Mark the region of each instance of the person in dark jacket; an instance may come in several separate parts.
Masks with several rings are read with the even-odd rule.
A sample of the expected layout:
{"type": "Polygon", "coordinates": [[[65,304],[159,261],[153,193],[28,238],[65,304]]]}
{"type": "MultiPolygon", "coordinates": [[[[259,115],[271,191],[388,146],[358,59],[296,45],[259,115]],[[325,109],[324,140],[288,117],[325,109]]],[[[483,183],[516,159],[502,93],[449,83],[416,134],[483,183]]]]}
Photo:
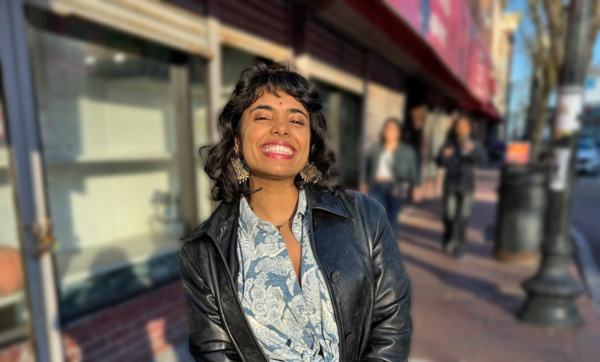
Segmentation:
{"type": "Polygon", "coordinates": [[[444,226],[443,245],[446,252],[458,258],[463,257],[466,234],[472,208],[475,179],[474,170],[476,166],[485,164],[486,160],[485,151],[481,143],[471,137],[472,128],[470,119],[465,116],[459,116],[453,123],[445,143],[442,147],[437,159],[438,165],[445,167],[446,171],[443,188],[443,214],[444,226]]]}
{"type": "Polygon", "coordinates": [[[398,214],[404,201],[409,197],[408,193],[412,189],[412,198],[416,203],[420,199],[418,186],[420,179],[417,158],[412,147],[401,142],[401,122],[394,118],[389,118],[385,122],[381,132],[380,141],[369,148],[366,153],[365,169],[362,173],[361,191],[369,194],[375,198],[385,207],[389,221],[395,234],[399,232],[398,214]]]}
{"type": "Polygon", "coordinates": [[[189,351],[196,361],[293,362],[408,361],[412,330],[410,310],[411,289],[394,236],[383,207],[373,199],[355,191],[345,191],[332,186],[334,157],[325,144],[326,124],[318,92],[314,85],[281,63],[257,62],[243,73],[218,120],[221,141],[209,149],[205,170],[214,183],[212,197],[220,203],[209,219],[183,237],[179,255],[180,269],[189,317],[189,351]]]}

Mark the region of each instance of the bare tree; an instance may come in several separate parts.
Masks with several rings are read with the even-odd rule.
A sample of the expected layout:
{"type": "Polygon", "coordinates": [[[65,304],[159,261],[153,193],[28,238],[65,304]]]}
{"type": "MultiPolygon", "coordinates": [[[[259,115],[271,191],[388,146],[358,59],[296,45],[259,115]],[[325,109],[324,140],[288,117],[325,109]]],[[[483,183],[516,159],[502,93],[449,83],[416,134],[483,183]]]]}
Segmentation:
{"type": "MultiPolygon", "coordinates": [[[[527,14],[533,25],[533,32],[525,35],[525,40],[533,71],[530,102],[527,114],[527,132],[532,142],[530,159],[535,160],[539,159],[542,141],[542,136],[548,122],[548,112],[547,107],[549,99],[556,86],[565,59],[565,40],[568,17],[568,8],[565,0],[528,0],[527,14]]],[[[587,59],[591,59],[591,50],[600,26],[600,1],[595,1],[593,19],[591,23],[591,37],[583,41],[588,42],[590,51],[587,59]]]]}

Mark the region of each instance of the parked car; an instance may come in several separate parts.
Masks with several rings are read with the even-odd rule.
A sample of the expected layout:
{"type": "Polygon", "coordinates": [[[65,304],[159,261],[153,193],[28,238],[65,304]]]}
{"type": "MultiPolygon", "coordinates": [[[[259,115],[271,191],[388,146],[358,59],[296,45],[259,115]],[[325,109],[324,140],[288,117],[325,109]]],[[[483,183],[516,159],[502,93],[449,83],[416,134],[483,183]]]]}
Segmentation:
{"type": "Polygon", "coordinates": [[[576,171],[579,173],[594,174],[598,174],[600,171],[600,155],[594,141],[588,138],[579,140],[576,161],[576,171]]]}
{"type": "Polygon", "coordinates": [[[488,149],[488,157],[490,161],[494,163],[503,162],[505,158],[506,148],[506,146],[504,142],[497,141],[492,144],[488,149]]]}

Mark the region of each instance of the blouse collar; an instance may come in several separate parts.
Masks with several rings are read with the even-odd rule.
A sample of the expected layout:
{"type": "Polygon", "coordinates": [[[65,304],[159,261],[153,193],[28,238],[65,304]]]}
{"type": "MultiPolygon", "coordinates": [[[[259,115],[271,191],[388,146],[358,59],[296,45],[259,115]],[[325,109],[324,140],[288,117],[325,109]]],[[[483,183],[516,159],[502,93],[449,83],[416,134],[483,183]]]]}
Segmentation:
{"type": "MultiPolygon", "coordinates": [[[[263,220],[258,217],[253,211],[249,205],[245,197],[242,197],[240,201],[240,226],[247,230],[254,230],[255,226],[265,231],[271,231],[276,230],[275,226],[271,223],[263,220]]],[[[294,215],[294,220],[300,217],[299,215],[305,216],[307,209],[307,204],[305,192],[303,189],[300,189],[298,195],[298,204],[296,212],[294,215]]]]}

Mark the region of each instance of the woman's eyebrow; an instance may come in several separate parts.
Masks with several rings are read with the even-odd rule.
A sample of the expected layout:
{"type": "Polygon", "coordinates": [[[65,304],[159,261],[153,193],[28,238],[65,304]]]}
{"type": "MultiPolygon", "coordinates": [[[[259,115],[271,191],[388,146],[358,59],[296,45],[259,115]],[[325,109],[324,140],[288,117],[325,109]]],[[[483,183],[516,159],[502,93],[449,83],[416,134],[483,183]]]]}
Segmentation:
{"type": "MultiPolygon", "coordinates": [[[[273,107],[272,107],[268,105],[260,104],[262,105],[258,105],[251,109],[250,114],[256,110],[261,109],[263,109],[269,111],[273,111],[273,107]]],[[[309,118],[307,114],[303,111],[301,109],[295,108],[288,108],[288,111],[291,113],[299,113],[303,115],[308,119],[309,118]]]]}
{"type": "Polygon", "coordinates": [[[287,110],[291,113],[299,113],[303,115],[307,118],[308,118],[307,114],[301,110],[297,108],[290,108],[287,110]]]}
{"type": "Polygon", "coordinates": [[[256,110],[260,109],[269,110],[267,111],[271,111],[274,109],[270,106],[266,105],[256,105],[250,112],[250,114],[256,110]]]}

